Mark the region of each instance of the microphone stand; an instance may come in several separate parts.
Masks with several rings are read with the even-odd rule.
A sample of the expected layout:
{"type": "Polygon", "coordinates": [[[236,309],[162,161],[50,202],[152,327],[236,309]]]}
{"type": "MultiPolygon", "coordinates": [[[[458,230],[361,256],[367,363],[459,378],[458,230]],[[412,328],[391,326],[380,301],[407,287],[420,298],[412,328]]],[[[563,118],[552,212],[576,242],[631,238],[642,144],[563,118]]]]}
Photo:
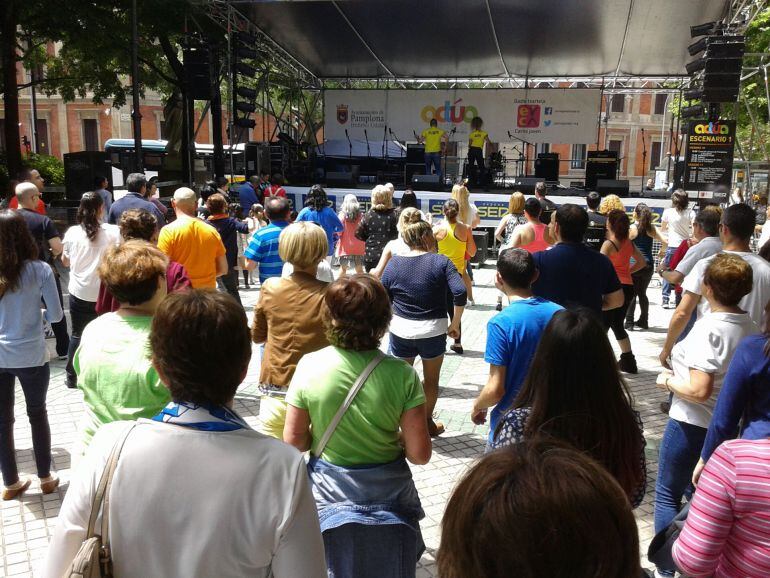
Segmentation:
{"type": "MultiPolygon", "coordinates": [[[[519,153],[519,157],[516,162],[518,166],[519,178],[526,177],[526,157],[524,153],[521,148],[514,145],[513,149],[519,153]]],[[[517,140],[523,143],[528,144],[524,140],[512,135],[510,131],[506,131],[508,135],[511,140],[517,140]]]]}
{"type": "Polygon", "coordinates": [[[368,130],[364,129],[364,133],[367,147],[367,157],[370,158],[371,156],[369,143],[367,131],[368,130]]]}
{"type": "MultiPolygon", "coordinates": [[[[442,173],[443,178],[446,179],[447,162],[448,150],[448,146],[450,141],[449,137],[445,143],[443,159],[444,161],[444,165],[442,173]]],[[[456,127],[453,127],[449,133],[450,137],[456,133],[456,127]]],[[[439,183],[443,187],[443,183],[439,183]]]]}
{"type": "Polygon", "coordinates": [[[349,164],[352,172],[352,143],[349,137],[348,131],[349,130],[345,129],[346,138],[347,138],[349,145],[349,164]]]}

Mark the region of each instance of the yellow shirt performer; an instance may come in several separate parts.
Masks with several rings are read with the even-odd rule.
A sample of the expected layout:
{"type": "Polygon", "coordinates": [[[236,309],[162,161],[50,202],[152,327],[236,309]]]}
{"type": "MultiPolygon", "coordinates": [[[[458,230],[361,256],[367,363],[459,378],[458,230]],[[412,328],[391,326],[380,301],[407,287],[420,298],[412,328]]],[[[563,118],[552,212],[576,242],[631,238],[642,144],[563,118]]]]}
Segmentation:
{"type": "Polygon", "coordinates": [[[425,170],[428,175],[433,174],[433,168],[435,168],[435,172],[439,177],[440,181],[442,176],[440,162],[441,146],[442,140],[445,144],[447,140],[447,133],[443,130],[437,127],[437,119],[431,119],[429,128],[423,130],[417,142],[425,144],[425,170]]]}
{"type": "Polygon", "coordinates": [[[468,175],[472,177],[474,184],[478,186],[482,184],[486,187],[486,182],[485,178],[486,174],[484,158],[484,149],[485,145],[489,140],[488,133],[482,130],[483,120],[479,117],[474,117],[471,122],[472,131],[469,135],[468,166],[468,175]],[[476,165],[478,168],[477,172],[475,169],[476,165]]]}

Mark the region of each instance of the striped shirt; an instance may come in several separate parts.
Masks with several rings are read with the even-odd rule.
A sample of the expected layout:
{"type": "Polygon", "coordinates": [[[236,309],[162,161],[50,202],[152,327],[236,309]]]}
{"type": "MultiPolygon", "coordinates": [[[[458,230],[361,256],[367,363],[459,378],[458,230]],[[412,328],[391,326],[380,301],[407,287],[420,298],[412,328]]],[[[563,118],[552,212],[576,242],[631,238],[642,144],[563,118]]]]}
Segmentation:
{"type": "Polygon", "coordinates": [[[733,440],[725,442],[711,456],[700,478],[685,525],[673,549],[673,556],[680,570],[688,576],[714,576],[718,578],[753,577],[770,577],[770,439],[756,440],[733,440]]]}
{"type": "Polygon", "coordinates": [[[285,221],[276,221],[260,229],[255,233],[244,252],[246,258],[259,264],[259,278],[262,285],[268,278],[277,277],[281,277],[283,266],[283,262],[279,255],[279,237],[282,230],[290,224],[285,221]]]}

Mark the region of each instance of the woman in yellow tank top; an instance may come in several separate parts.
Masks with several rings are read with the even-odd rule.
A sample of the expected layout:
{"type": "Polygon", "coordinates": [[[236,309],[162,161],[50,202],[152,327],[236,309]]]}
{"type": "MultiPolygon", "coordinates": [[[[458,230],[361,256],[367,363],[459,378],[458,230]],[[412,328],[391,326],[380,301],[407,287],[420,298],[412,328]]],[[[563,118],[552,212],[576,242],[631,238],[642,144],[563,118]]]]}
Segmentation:
{"type": "MultiPolygon", "coordinates": [[[[476,252],[476,247],[473,238],[471,228],[458,220],[459,206],[456,200],[450,199],[444,203],[443,210],[444,220],[434,228],[434,234],[438,244],[438,253],[447,256],[465,281],[466,274],[466,254],[472,257],[476,252]]],[[[461,355],[463,351],[460,333],[451,348],[455,352],[461,355]]],[[[453,305],[448,307],[448,313],[451,319],[454,313],[453,305]]],[[[453,304],[451,298],[448,303],[453,304]]]]}

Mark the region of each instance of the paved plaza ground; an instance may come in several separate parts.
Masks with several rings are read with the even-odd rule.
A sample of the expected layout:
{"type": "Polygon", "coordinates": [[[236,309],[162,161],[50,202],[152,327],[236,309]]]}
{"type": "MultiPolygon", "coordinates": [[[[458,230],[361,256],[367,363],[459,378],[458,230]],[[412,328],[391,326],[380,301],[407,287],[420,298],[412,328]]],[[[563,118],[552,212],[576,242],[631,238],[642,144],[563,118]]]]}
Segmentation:
{"type": "MultiPolygon", "coordinates": [[[[441,518],[448,498],[458,479],[484,451],[487,428],[474,425],[469,418],[473,398],[486,379],[488,367],[483,358],[486,322],[493,315],[497,292],[493,283],[494,276],[493,263],[489,261],[486,267],[476,271],[475,306],[466,311],[463,322],[465,355],[458,356],[450,352],[446,357],[441,377],[441,390],[437,408],[438,418],[446,424],[446,433],[434,441],[434,453],[429,465],[412,467],[426,516],[421,525],[427,549],[421,560],[417,575],[422,578],[435,576],[435,556],[439,543],[441,518]]],[[[33,485],[20,500],[1,502],[0,576],[32,576],[39,566],[55,527],[61,503],[66,493],[70,476],[70,450],[75,440],[83,410],[82,395],[77,391],[67,389],[64,384],[64,361],[53,360],[47,407],[51,424],[54,466],[62,480],[60,490],[45,497],[39,492],[31,448],[31,437],[20,389],[17,387],[16,424],[16,446],[21,473],[33,476],[33,485]]],[[[660,291],[654,281],[648,293],[653,303],[649,331],[632,333],[631,338],[639,366],[639,374],[627,378],[644,424],[646,441],[648,485],[646,499],[636,511],[642,552],[646,552],[647,545],[652,536],[653,489],[657,468],[657,449],[666,419],[657,407],[666,397],[655,385],[655,377],[659,367],[657,359],[671,312],[660,309],[660,291]]],[[[259,360],[254,355],[247,379],[236,397],[236,408],[252,426],[258,425],[259,398],[256,387],[259,371],[259,360]]],[[[241,291],[248,312],[258,295],[258,290],[241,291]]]]}

